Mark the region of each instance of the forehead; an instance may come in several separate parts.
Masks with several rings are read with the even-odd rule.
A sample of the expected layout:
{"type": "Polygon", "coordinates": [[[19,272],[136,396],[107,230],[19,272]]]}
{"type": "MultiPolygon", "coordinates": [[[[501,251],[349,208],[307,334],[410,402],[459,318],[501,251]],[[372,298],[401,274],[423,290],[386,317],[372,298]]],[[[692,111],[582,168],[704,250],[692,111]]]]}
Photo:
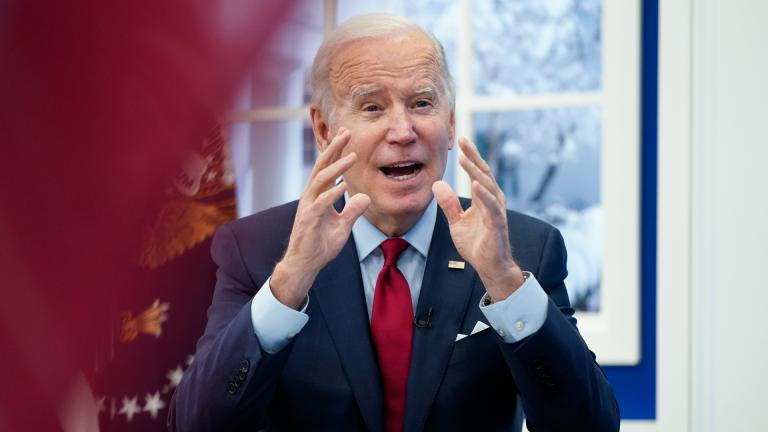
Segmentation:
{"type": "Polygon", "coordinates": [[[440,61],[432,41],[425,35],[418,33],[372,38],[356,39],[340,46],[334,54],[330,65],[329,79],[336,95],[345,98],[362,91],[398,84],[408,86],[442,86],[440,61]]]}

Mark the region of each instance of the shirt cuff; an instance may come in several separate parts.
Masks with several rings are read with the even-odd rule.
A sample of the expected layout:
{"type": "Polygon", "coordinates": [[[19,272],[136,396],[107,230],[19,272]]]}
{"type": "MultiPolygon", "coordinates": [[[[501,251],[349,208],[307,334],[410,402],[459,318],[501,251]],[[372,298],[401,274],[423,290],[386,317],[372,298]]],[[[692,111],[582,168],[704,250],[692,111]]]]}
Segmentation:
{"type": "Polygon", "coordinates": [[[488,304],[489,297],[487,293],[481,298],[480,308],[494,330],[508,343],[517,342],[533,334],[541,328],[546,320],[548,297],[534,276],[528,272],[523,272],[527,279],[514,293],[500,302],[488,304]]]}
{"type": "Polygon", "coordinates": [[[251,301],[251,315],[253,328],[263,350],[271,354],[275,354],[287,345],[304,326],[310,317],[305,313],[308,303],[308,297],[305,301],[301,311],[297,311],[285,305],[275,298],[270,287],[271,276],[262,286],[251,301]]]}

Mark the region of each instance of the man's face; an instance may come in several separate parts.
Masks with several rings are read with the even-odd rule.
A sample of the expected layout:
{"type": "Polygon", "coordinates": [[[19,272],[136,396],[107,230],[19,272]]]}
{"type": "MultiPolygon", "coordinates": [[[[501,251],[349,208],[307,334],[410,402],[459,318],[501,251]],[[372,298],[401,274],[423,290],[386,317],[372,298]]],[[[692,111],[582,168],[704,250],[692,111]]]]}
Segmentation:
{"type": "Polygon", "coordinates": [[[446,166],[447,152],[452,147],[454,130],[454,117],[441,75],[439,62],[431,42],[424,34],[409,34],[352,41],[339,49],[332,60],[330,71],[330,84],[336,108],[329,132],[332,137],[341,125],[351,131],[351,139],[344,152],[357,152],[358,160],[344,175],[350,194],[365,193],[372,199],[365,216],[378,227],[415,223],[432,198],[431,184],[442,178],[446,166]]]}

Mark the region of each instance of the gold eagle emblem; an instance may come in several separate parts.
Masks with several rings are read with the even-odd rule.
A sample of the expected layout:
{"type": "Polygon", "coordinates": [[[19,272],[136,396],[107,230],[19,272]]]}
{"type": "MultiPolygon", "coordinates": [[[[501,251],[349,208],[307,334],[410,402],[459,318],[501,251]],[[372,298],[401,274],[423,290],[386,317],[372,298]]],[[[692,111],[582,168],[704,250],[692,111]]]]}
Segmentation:
{"type": "Polygon", "coordinates": [[[142,333],[154,336],[155,338],[159,338],[162,333],[162,325],[168,318],[169,303],[160,303],[158,298],[147,309],[134,318],[131,312],[123,312],[121,321],[119,338],[120,342],[129,342],[134,340],[142,333]]]}
{"type": "Polygon", "coordinates": [[[212,236],[217,227],[236,217],[236,204],[234,195],[234,174],[229,155],[225,130],[217,126],[208,137],[204,139],[200,148],[190,154],[173,180],[168,200],[160,210],[152,226],[147,230],[139,262],[142,267],[154,269],[179,256],[212,236]]]}

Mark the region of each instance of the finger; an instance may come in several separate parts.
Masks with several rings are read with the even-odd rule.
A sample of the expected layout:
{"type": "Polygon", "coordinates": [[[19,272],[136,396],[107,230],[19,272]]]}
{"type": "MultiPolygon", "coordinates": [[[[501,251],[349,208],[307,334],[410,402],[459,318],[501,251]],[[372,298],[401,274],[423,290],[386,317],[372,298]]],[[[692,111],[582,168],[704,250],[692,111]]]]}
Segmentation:
{"type": "Polygon", "coordinates": [[[314,210],[319,214],[325,211],[333,205],[343,195],[347,188],[347,184],[344,182],[340,182],[340,183],[332,187],[319,195],[312,205],[314,210]]]}
{"type": "Polygon", "coordinates": [[[457,195],[445,181],[440,180],[432,184],[432,189],[433,193],[439,205],[445,214],[450,225],[461,220],[464,212],[462,208],[457,195]]]}
{"type": "Polygon", "coordinates": [[[465,163],[461,165],[468,171],[467,167],[469,163],[477,168],[476,172],[479,172],[483,174],[482,176],[469,176],[474,180],[480,181],[493,192],[501,203],[505,203],[506,198],[503,191],[501,190],[496,181],[492,171],[489,166],[480,155],[476,146],[466,138],[462,137],[460,141],[460,147],[462,151],[459,158],[459,162],[462,163],[462,155],[465,160],[465,163]],[[481,177],[486,177],[490,179],[490,183],[482,179],[481,177]],[[490,187],[492,182],[493,187],[490,187]]]}
{"type": "Polygon", "coordinates": [[[493,179],[493,173],[486,161],[482,157],[479,152],[479,150],[475,144],[465,137],[461,137],[459,140],[459,146],[463,154],[467,156],[468,159],[478,166],[480,170],[493,179]]]}
{"type": "Polygon", "coordinates": [[[471,180],[477,181],[491,192],[499,202],[503,203],[505,202],[503,193],[498,186],[494,178],[490,177],[464,155],[459,155],[459,162],[460,164],[468,174],[471,180]]]}
{"type": "Polygon", "coordinates": [[[492,219],[496,223],[500,222],[505,215],[505,212],[495,196],[492,192],[476,181],[472,182],[473,199],[474,199],[482,203],[483,212],[492,219]]]}
{"type": "Polygon", "coordinates": [[[313,200],[322,193],[328,190],[333,185],[337,178],[349,169],[353,165],[357,158],[357,153],[351,153],[331,164],[314,175],[310,180],[305,191],[305,195],[309,197],[313,200]]]}
{"type": "Polygon", "coordinates": [[[369,196],[362,193],[358,193],[351,197],[340,214],[340,217],[351,227],[354,223],[367,209],[371,201],[369,196]]]}
{"type": "Polygon", "coordinates": [[[328,146],[320,153],[316,161],[311,174],[310,179],[320,171],[338,160],[341,156],[343,150],[349,142],[352,134],[344,127],[340,127],[328,146]]]}
{"type": "Polygon", "coordinates": [[[340,127],[336,134],[327,147],[320,152],[313,168],[310,178],[315,175],[320,171],[336,161],[341,157],[343,150],[350,141],[351,135],[347,129],[340,127]]]}

